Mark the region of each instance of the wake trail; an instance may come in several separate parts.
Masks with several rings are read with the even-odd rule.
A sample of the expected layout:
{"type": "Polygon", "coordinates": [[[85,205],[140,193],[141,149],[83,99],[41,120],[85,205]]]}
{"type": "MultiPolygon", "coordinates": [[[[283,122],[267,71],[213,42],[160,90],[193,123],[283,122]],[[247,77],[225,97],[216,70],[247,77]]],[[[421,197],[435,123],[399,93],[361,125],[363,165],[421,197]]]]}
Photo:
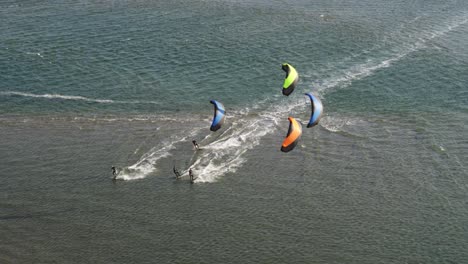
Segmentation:
{"type": "MultiPolygon", "coordinates": [[[[218,134],[210,132],[199,142],[202,149],[195,152],[189,160],[189,169],[191,167],[196,177],[195,182],[214,182],[228,172],[234,172],[246,162],[242,155],[249,150],[260,144],[260,140],[266,135],[275,131],[274,127],[276,123],[274,115],[267,118],[255,118],[247,117],[251,114],[247,111],[240,114],[227,114],[225,127],[218,134]]],[[[148,151],[134,164],[124,168],[117,178],[123,180],[133,180],[142,179],[156,172],[159,162],[165,158],[170,157],[178,144],[188,143],[194,138],[208,130],[205,126],[192,129],[190,134],[183,136],[174,134],[171,138],[148,151]]],[[[188,175],[188,169],[182,175],[183,178],[188,175]]]]}
{"type": "Polygon", "coordinates": [[[122,101],[107,99],[100,99],[90,98],[82,96],[76,96],[56,94],[37,94],[21,92],[11,91],[4,91],[0,93],[0,95],[9,96],[17,96],[34,98],[51,99],[66,100],[83,101],[95,103],[114,104],[160,104],[155,101],[142,101],[138,100],[122,101]]]}
{"type": "MultiPolygon", "coordinates": [[[[410,54],[425,48],[427,48],[427,44],[432,40],[443,36],[468,22],[468,17],[465,13],[463,16],[456,17],[443,25],[444,28],[433,30],[422,30],[417,33],[417,35],[411,35],[409,40],[396,40],[393,45],[387,43],[386,45],[390,45],[385,49],[392,50],[398,50],[380,59],[366,58],[366,62],[350,66],[343,70],[332,69],[334,71],[338,71],[338,73],[331,77],[322,81],[312,82],[312,86],[316,88],[320,95],[322,95],[328,91],[337,88],[344,88],[349,86],[355,81],[363,79],[372,75],[379,70],[389,67],[396,62],[401,60],[410,54]]],[[[385,48],[384,44],[380,45],[376,45],[380,48],[385,48]]],[[[420,19],[420,17],[416,17],[411,23],[420,19]]],[[[366,52],[361,55],[370,55],[370,53],[366,52]]],[[[348,57],[343,61],[349,61],[348,57]]],[[[412,30],[417,31],[417,29],[413,29],[412,30]]]]}
{"type": "Polygon", "coordinates": [[[192,166],[196,178],[195,182],[213,182],[225,174],[234,172],[241,167],[247,161],[243,157],[244,153],[260,144],[260,140],[266,135],[273,132],[274,123],[269,120],[259,119],[254,120],[248,119],[243,119],[246,117],[239,117],[233,123],[230,130],[221,137],[203,147],[204,150],[197,157],[192,166]]]}
{"type": "MultiPolygon", "coordinates": [[[[173,155],[171,151],[175,149],[177,144],[189,141],[195,134],[199,132],[202,128],[196,128],[188,135],[171,135],[169,139],[163,141],[159,144],[151,149],[140,157],[138,161],[131,165],[124,167],[115,179],[124,180],[136,180],[145,178],[153,173],[157,172],[157,166],[160,161],[165,158],[169,157],[173,155]]],[[[141,143],[140,145],[137,149],[141,148],[141,143]]],[[[137,151],[135,149],[134,153],[137,151]]]]}
{"type": "MultiPolygon", "coordinates": [[[[236,112],[227,109],[226,123],[222,131],[216,134],[212,133],[207,134],[200,143],[203,150],[197,152],[190,160],[190,166],[196,177],[195,183],[214,182],[227,173],[233,173],[243,166],[247,161],[244,157],[246,152],[258,146],[266,135],[276,133],[278,128],[287,122],[287,115],[298,115],[300,109],[304,107],[308,107],[308,103],[304,104],[304,100],[290,101],[279,104],[270,99],[266,99],[255,106],[236,112]]],[[[427,42],[435,38],[440,37],[468,22],[467,16],[456,18],[445,24],[445,28],[430,32],[424,30],[413,42],[399,41],[394,43],[398,51],[377,60],[367,59],[365,63],[357,64],[339,72],[333,77],[314,85],[320,96],[334,88],[343,88],[349,86],[353,81],[362,79],[371,75],[380,69],[387,67],[416,51],[426,47],[427,42]]],[[[147,153],[136,163],[128,168],[137,172],[134,176],[126,175],[123,179],[132,179],[145,177],[154,171],[159,160],[172,154],[168,153],[175,148],[175,144],[187,141],[188,137],[172,138],[163,149],[158,150],[154,149],[147,153]]],[[[322,120],[325,129],[329,131],[340,131],[340,127],[345,126],[357,121],[344,120],[338,117],[327,120],[322,120]]],[[[192,136],[206,131],[206,126],[192,131],[192,136]]],[[[282,138],[278,138],[278,150],[281,143],[282,138]]],[[[410,22],[420,21],[419,16],[410,22]]],[[[366,53],[362,55],[368,57],[372,52],[366,53]]],[[[337,69],[329,69],[335,72],[337,69]]],[[[287,127],[284,128],[286,134],[287,127]]],[[[183,176],[187,175],[186,171],[183,176]]],[[[300,84],[306,86],[308,84],[300,84]]]]}

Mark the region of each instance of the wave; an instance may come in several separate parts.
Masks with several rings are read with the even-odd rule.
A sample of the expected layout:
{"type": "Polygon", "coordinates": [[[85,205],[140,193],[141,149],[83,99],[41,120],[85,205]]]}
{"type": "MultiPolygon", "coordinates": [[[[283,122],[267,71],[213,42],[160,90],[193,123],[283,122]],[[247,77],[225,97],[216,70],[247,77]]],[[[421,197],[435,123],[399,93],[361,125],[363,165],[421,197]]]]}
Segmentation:
{"type": "Polygon", "coordinates": [[[58,94],[37,94],[21,92],[11,91],[4,91],[0,93],[0,95],[9,96],[18,96],[36,98],[52,99],[69,100],[74,100],[90,102],[94,103],[115,104],[113,103],[122,104],[159,104],[159,102],[153,101],[143,101],[137,100],[123,101],[119,101],[108,99],[98,99],[81,96],[62,95],[58,94]]]}

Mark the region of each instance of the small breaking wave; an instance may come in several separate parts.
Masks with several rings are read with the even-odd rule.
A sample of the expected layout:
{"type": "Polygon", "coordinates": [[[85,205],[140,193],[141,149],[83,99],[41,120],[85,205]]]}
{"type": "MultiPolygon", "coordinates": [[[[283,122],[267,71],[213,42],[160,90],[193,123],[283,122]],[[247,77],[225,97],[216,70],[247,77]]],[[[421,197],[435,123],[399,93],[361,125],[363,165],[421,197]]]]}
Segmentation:
{"type": "Polygon", "coordinates": [[[90,98],[82,96],[65,95],[55,94],[37,94],[21,92],[11,91],[0,92],[0,95],[9,96],[18,96],[36,98],[50,99],[67,100],[83,101],[95,103],[114,104],[114,103],[121,104],[159,104],[158,102],[152,101],[143,101],[137,100],[123,101],[119,101],[108,99],[100,99],[90,98]]]}
{"type": "Polygon", "coordinates": [[[24,97],[41,98],[52,99],[73,100],[79,100],[91,102],[104,103],[115,103],[115,101],[107,99],[97,99],[89,98],[81,96],[71,96],[56,94],[36,94],[20,92],[8,91],[4,92],[0,92],[0,94],[8,96],[20,96],[24,97]]]}

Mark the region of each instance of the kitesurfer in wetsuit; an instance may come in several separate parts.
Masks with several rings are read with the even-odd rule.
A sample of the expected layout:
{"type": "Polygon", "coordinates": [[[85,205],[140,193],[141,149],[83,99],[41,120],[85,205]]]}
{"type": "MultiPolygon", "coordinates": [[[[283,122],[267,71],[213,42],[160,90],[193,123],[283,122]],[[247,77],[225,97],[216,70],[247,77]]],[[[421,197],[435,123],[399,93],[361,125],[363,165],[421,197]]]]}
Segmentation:
{"type": "Polygon", "coordinates": [[[180,174],[180,173],[175,166],[174,164],[173,171],[175,175],[177,180],[181,175],[180,174]]]}
{"type": "Polygon", "coordinates": [[[194,181],[194,175],[191,168],[190,167],[189,172],[190,181],[193,185],[194,181]]]}
{"type": "Polygon", "coordinates": [[[117,170],[115,166],[113,166],[111,167],[112,173],[114,176],[113,180],[117,180],[116,179],[118,173],[117,170]]]}
{"type": "Polygon", "coordinates": [[[198,143],[197,144],[196,140],[193,140],[192,142],[194,146],[196,149],[197,150],[199,150],[200,149],[198,143]]]}

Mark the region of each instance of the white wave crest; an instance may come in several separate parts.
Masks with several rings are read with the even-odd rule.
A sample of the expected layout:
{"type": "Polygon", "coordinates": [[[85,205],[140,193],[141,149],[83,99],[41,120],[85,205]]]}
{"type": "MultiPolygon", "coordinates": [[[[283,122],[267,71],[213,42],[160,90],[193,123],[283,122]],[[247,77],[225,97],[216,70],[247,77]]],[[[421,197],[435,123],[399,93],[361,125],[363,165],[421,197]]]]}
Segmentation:
{"type": "Polygon", "coordinates": [[[90,102],[105,103],[113,103],[116,101],[105,99],[94,99],[81,96],[71,96],[56,94],[36,94],[20,92],[8,91],[4,92],[0,92],[0,94],[10,96],[21,96],[25,97],[42,98],[53,99],[74,100],[81,100],[90,102]]]}
{"type": "Polygon", "coordinates": [[[10,96],[18,96],[36,98],[52,99],[69,100],[79,100],[89,102],[110,104],[114,103],[125,104],[159,104],[159,102],[151,101],[142,101],[138,100],[124,101],[119,101],[108,99],[100,99],[90,98],[82,96],[75,96],[55,94],[37,94],[21,92],[11,91],[4,91],[0,93],[1,95],[10,96]]]}

